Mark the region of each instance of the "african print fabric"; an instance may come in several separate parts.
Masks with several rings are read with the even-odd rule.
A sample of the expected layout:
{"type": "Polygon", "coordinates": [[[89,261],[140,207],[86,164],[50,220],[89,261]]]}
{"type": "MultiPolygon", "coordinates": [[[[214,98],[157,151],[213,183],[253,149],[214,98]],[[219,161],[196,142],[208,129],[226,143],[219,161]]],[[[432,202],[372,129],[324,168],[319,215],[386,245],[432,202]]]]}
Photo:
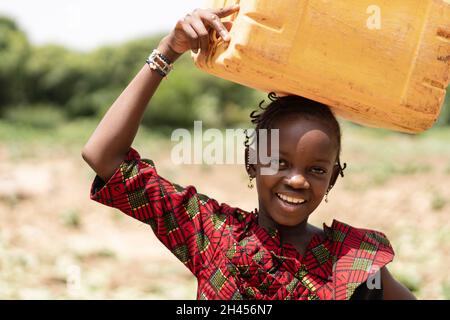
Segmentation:
{"type": "Polygon", "coordinates": [[[182,187],[159,176],[152,160],[142,159],[137,151],[131,148],[123,162],[107,183],[96,177],[91,188],[91,199],[108,206],[116,208],[130,216],[150,225],[157,238],[198,278],[197,299],[256,299],[261,300],[350,299],[357,288],[369,282],[379,270],[393,260],[394,252],[384,233],[371,230],[356,228],[334,219],[330,227],[323,225],[324,236],[314,235],[303,256],[289,243],[282,244],[277,229],[264,229],[257,224],[258,211],[248,212],[217,201],[197,192],[194,186],[182,187]]]}

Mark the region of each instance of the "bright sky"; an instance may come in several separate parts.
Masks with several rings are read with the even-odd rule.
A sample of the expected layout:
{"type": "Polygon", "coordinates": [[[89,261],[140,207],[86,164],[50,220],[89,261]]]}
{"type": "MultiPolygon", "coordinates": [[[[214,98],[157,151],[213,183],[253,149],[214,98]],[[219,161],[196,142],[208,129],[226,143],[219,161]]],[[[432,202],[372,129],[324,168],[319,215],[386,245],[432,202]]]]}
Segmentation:
{"type": "Polygon", "coordinates": [[[175,25],[176,21],[187,13],[198,7],[204,7],[208,0],[129,0],[123,1],[109,0],[3,0],[0,3],[0,15],[6,15],[12,17],[27,34],[31,42],[35,44],[54,43],[62,44],[68,47],[83,50],[88,50],[103,44],[120,42],[142,36],[150,35],[159,31],[168,31],[175,25]]]}

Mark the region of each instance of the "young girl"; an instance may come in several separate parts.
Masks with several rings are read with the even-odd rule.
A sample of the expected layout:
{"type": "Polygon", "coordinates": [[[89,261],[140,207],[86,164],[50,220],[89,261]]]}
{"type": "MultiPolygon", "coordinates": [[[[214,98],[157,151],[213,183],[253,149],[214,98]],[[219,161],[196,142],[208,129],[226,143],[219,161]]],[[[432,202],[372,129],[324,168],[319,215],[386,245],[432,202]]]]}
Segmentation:
{"type": "Polygon", "coordinates": [[[110,108],[83,149],[82,156],[97,174],[91,188],[91,199],[115,208],[149,225],[160,240],[198,279],[197,299],[411,299],[415,297],[391,276],[386,266],[393,259],[394,253],[384,234],[370,230],[355,228],[335,220],[330,227],[325,225],[320,229],[307,223],[308,217],[327,195],[345,168],[340,163],[341,134],[339,125],[331,111],[325,105],[296,96],[278,97],[269,94],[271,103],[259,113],[253,112],[251,116],[257,132],[261,129],[279,129],[279,156],[271,160],[279,168],[274,175],[262,174],[262,169],[269,164],[249,162],[252,150],[246,142],[246,168],[251,182],[255,178],[260,210],[249,212],[217,201],[197,192],[194,186],[184,187],[174,184],[158,175],[153,161],[144,159],[131,147],[145,109],[163,77],[170,71],[171,63],[188,50],[207,52],[209,44],[208,31],[215,29],[225,42],[230,40],[227,28],[220,19],[236,12],[240,7],[234,6],[215,10],[198,9],[179,21],[173,31],[165,37],[140,71],[110,108]]]}

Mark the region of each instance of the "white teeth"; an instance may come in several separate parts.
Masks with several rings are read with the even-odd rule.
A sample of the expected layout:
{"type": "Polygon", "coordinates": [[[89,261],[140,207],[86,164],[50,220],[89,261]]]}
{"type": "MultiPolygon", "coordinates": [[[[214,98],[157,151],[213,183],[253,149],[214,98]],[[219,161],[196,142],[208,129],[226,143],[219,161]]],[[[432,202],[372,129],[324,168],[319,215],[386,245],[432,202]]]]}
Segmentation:
{"type": "Polygon", "coordinates": [[[276,195],[281,199],[289,203],[294,204],[300,204],[305,202],[305,200],[303,199],[298,199],[287,196],[286,196],[282,194],[277,193],[276,195]]]}

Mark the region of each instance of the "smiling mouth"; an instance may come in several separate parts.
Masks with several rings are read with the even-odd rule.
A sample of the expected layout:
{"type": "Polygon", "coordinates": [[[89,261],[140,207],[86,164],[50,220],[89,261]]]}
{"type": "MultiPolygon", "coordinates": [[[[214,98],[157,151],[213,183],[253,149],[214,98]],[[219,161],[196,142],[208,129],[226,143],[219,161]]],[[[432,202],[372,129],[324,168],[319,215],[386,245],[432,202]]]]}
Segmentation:
{"type": "Polygon", "coordinates": [[[304,199],[290,197],[279,193],[276,193],[277,198],[281,200],[282,202],[292,206],[297,206],[305,203],[307,201],[304,199]]]}

